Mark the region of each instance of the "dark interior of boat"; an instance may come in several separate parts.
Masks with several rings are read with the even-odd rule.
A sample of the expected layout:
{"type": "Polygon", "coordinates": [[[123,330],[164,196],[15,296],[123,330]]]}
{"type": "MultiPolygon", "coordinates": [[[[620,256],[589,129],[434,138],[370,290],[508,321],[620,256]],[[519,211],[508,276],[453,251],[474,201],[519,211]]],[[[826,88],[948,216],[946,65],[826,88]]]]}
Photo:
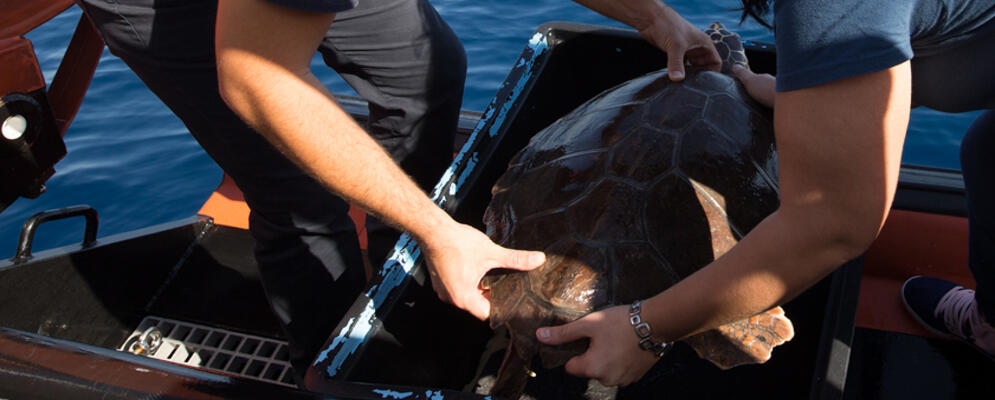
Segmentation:
{"type": "MultiPolygon", "coordinates": [[[[482,377],[493,374],[503,350],[499,345],[504,334],[439,301],[424,278],[424,266],[418,256],[395,282],[388,270],[399,270],[396,262],[374,278],[328,342],[328,353],[316,362],[305,390],[294,389],[288,370],[270,371],[268,365],[280,365],[281,333],[259,283],[248,232],[201,215],[184,220],[0,261],[0,344],[0,390],[0,396],[127,398],[149,393],[172,397],[259,397],[306,398],[328,395],[340,398],[386,398],[384,393],[471,398],[482,377]],[[136,355],[120,349],[148,324],[158,324],[162,336],[194,345],[208,364],[195,367],[136,355]],[[112,364],[128,373],[88,375],[80,370],[112,364]],[[160,372],[160,381],[139,378],[141,368],[160,372]],[[43,390],[30,385],[41,381],[64,382],[43,390]],[[354,326],[365,322],[371,326],[361,337],[354,326]],[[73,392],[80,382],[93,382],[87,390],[73,392]],[[341,347],[341,340],[355,340],[355,347],[341,347]],[[260,343],[275,345],[264,354],[260,343]],[[261,360],[270,363],[250,371],[261,360]]],[[[679,344],[640,382],[618,390],[607,389],[556,370],[537,370],[525,393],[535,398],[707,398],[928,399],[983,398],[995,392],[995,363],[962,344],[938,338],[909,325],[907,316],[896,315],[897,292],[892,292],[914,262],[914,272],[951,276],[970,285],[963,255],[954,254],[966,248],[962,185],[957,171],[907,166],[903,170],[893,218],[867,256],[851,261],[784,307],[795,325],[796,338],[777,349],[769,363],[721,370],[698,358],[688,346],[679,344]]],[[[460,190],[444,195],[443,207],[460,221],[480,227],[493,184],[514,154],[537,132],[600,91],[666,65],[665,55],[645,43],[634,32],[567,23],[549,23],[536,30],[539,41],[531,41],[475,129],[463,131],[465,143],[455,165],[460,190]]],[[[776,74],[773,45],[747,42],[752,69],[776,74]]]]}

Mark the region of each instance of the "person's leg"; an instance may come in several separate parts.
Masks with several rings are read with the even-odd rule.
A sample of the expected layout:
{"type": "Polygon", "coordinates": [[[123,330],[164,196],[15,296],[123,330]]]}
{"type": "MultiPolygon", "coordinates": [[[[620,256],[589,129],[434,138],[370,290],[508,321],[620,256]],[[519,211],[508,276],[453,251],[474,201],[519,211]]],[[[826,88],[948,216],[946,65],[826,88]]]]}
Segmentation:
{"type": "Polygon", "coordinates": [[[995,111],[989,110],[979,116],[973,123],[963,139],[961,150],[961,162],[967,196],[967,204],[969,223],[969,265],[976,282],[976,299],[979,311],[987,322],[991,323],[995,322],[995,157],[991,157],[995,149],[995,111]]]}
{"type": "Polygon", "coordinates": [[[176,0],[84,0],[84,9],[93,19],[113,54],[123,59],[153,92],[180,118],[205,150],[237,183],[250,207],[250,230],[256,241],[255,253],[268,299],[290,343],[290,356],[296,374],[300,376],[365,284],[355,227],[346,214],[348,204],[331,194],[272,147],[265,138],[248,127],[229,109],[218,94],[213,42],[216,2],[176,0]]]}
{"type": "Polygon", "coordinates": [[[969,266],[976,282],[977,291],[964,288],[952,282],[930,277],[912,277],[903,285],[901,294],[903,302],[915,318],[927,328],[937,334],[966,341],[990,355],[995,357],[995,329],[990,322],[995,322],[995,157],[990,156],[995,148],[995,73],[988,69],[977,67],[995,62],[995,22],[991,22],[986,37],[977,38],[941,53],[914,59],[912,65],[914,103],[947,112],[961,112],[973,110],[987,110],[974,121],[964,136],[961,147],[961,162],[966,192],[969,223],[969,266]]]}
{"type": "MultiPolygon", "coordinates": [[[[369,102],[370,117],[367,130],[415,181],[428,194],[451,161],[466,72],[466,56],[460,41],[427,0],[384,0],[380,1],[360,1],[358,8],[338,14],[319,49],[325,62],[369,102]]],[[[380,268],[399,234],[374,218],[367,221],[370,260],[374,268],[380,268]]]]}
{"type": "Polygon", "coordinates": [[[913,277],[906,281],[902,288],[902,300],[914,317],[929,330],[941,336],[963,340],[995,358],[995,327],[992,323],[995,319],[995,235],[995,158],[990,156],[995,147],[995,111],[990,110],[985,112],[975,120],[964,137],[961,148],[961,161],[966,191],[969,223],[969,266],[976,282],[977,291],[968,289],[949,281],[928,277],[913,277]]]}

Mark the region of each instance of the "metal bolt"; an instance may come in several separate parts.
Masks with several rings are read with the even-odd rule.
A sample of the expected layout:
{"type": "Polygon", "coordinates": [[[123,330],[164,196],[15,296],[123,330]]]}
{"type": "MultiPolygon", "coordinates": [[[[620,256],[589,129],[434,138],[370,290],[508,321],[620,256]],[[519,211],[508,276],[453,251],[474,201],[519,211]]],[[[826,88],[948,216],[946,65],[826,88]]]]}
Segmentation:
{"type": "Polygon", "coordinates": [[[146,356],[154,354],[162,343],[163,336],[161,331],[155,326],[149,326],[136,340],[136,342],[132,343],[128,350],[133,354],[146,356]]]}
{"type": "Polygon", "coordinates": [[[21,138],[26,131],[27,127],[27,121],[22,115],[12,115],[5,120],[2,125],[2,133],[3,137],[9,140],[15,140],[21,138]]]}

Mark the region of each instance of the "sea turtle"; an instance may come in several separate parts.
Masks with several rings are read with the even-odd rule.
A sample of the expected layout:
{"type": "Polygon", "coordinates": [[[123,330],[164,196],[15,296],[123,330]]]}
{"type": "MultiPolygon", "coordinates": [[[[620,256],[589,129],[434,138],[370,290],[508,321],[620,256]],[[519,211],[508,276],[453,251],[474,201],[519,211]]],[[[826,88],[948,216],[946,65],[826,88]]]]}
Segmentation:
{"type": "MultiPolygon", "coordinates": [[[[593,311],[651,297],[719,257],[778,206],[777,171],[770,110],[756,103],[729,73],[733,62],[745,64],[745,52],[738,36],[714,22],[707,31],[724,57],[723,73],[690,68],[684,83],[671,82],[665,69],[642,76],[605,91],[538,133],[511,161],[508,169],[492,188],[493,197],[484,217],[489,236],[504,247],[545,251],[546,263],[531,272],[503,271],[486,276],[482,285],[490,291],[491,327],[506,325],[512,338],[492,393],[515,399],[522,391],[529,362],[538,352],[546,369],[558,366],[584,351],[588,343],[577,342],[556,347],[539,344],[534,335],[536,327],[566,323],[593,311]]],[[[756,316],[684,339],[700,356],[723,368],[767,361],[773,348],[793,337],[793,327],[779,307],[756,316]]]]}

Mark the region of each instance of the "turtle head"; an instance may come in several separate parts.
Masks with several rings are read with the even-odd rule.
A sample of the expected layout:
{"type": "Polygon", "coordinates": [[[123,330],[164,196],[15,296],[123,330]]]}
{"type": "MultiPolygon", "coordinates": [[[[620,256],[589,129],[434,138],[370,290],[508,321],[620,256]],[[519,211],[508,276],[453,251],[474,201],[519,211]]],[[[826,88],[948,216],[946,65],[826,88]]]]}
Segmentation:
{"type": "Polygon", "coordinates": [[[712,41],[722,60],[722,73],[731,73],[732,66],[739,64],[749,69],[744,46],[739,35],[726,29],[722,23],[718,22],[713,22],[705,31],[712,41]]]}

